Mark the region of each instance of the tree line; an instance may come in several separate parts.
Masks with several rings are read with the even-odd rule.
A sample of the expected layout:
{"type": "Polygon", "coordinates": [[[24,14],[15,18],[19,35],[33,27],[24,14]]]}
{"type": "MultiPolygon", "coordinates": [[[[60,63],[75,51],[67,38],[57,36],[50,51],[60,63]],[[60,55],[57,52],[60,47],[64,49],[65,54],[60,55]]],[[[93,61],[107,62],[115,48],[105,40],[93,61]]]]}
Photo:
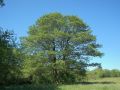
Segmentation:
{"type": "Polygon", "coordinates": [[[95,68],[97,69],[92,70],[87,72],[87,75],[88,79],[96,79],[100,78],[113,77],[120,77],[120,70],[116,69],[108,70],[110,69],[95,68]]]}
{"type": "Polygon", "coordinates": [[[94,57],[100,57],[104,54],[97,50],[102,46],[96,42],[96,36],[92,34],[92,31],[88,25],[83,22],[79,17],[75,16],[65,16],[59,13],[51,13],[43,16],[38,19],[34,25],[30,26],[29,30],[28,31],[28,36],[22,37],[20,38],[20,42],[18,45],[15,40],[14,33],[8,30],[4,30],[0,27],[0,85],[19,84],[51,84],[70,83],[74,83],[82,81],[86,76],[87,67],[92,66],[97,66],[100,64],[96,63],[90,63],[91,58],[94,57]]]}

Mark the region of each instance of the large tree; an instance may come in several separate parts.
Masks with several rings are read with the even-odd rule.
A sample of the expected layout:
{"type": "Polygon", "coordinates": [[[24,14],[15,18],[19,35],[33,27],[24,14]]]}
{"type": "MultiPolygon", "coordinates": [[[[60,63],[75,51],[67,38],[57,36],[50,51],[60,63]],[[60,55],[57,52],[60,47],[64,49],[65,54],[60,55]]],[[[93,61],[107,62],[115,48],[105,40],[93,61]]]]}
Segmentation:
{"type": "Polygon", "coordinates": [[[98,57],[102,56],[102,53],[97,49],[102,46],[96,43],[96,36],[93,35],[91,30],[90,30],[89,26],[84,23],[79,17],[73,16],[65,16],[59,13],[50,13],[39,18],[35,24],[30,27],[28,32],[28,36],[21,39],[24,50],[27,56],[28,54],[27,60],[29,59],[30,63],[31,61],[32,71],[36,70],[32,68],[38,67],[37,68],[37,73],[40,72],[42,73],[42,71],[38,71],[43,67],[50,67],[51,65],[51,70],[47,71],[52,73],[50,74],[53,75],[54,79],[53,82],[63,82],[68,81],[68,83],[70,79],[75,79],[77,76],[83,75],[84,77],[86,68],[90,63],[89,64],[89,59],[92,57],[98,57]],[[37,65],[35,66],[35,62],[41,65],[37,65]]]}

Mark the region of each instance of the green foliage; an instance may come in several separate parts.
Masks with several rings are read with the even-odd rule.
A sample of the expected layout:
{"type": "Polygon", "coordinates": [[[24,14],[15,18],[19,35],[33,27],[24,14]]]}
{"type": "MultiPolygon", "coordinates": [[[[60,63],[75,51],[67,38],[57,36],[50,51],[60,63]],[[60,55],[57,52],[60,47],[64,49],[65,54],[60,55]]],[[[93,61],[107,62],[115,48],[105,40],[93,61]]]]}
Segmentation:
{"type": "Polygon", "coordinates": [[[87,75],[89,79],[94,79],[101,78],[103,75],[103,70],[100,68],[98,68],[94,70],[88,72],[87,75]]]}
{"type": "Polygon", "coordinates": [[[120,71],[116,69],[111,70],[98,68],[97,69],[90,71],[88,71],[87,75],[89,79],[95,79],[99,78],[112,77],[120,77],[120,71]]]}
{"type": "Polygon", "coordinates": [[[110,72],[111,76],[112,77],[120,77],[120,71],[116,69],[114,69],[110,71],[111,73],[110,72]]]}
{"type": "Polygon", "coordinates": [[[91,31],[87,25],[78,17],[74,16],[65,16],[59,13],[50,13],[39,18],[36,23],[29,28],[28,35],[27,37],[22,37],[21,40],[21,45],[22,50],[25,55],[24,63],[23,68],[24,76],[28,77],[32,77],[32,81],[38,82],[42,83],[47,82],[57,83],[74,82],[78,81],[85,76],[86,69],[89,63],[89,58],[98,56],[102,56],[102,53],[97,49],[102,46],[96,43],[96,36],[92,35],[91,31]]]}
{"type": "Polygon", "coordinates": [[[13,86],[0,87],[0,90],[59,90],[57,86],[56,85],[48,84],[47,85],[43,84],[41,85],[25,85],[19,86],[21,85],[17,86],[19,85],[13,86]]]}
{"type": "Polygon", "coordinates": [[[5,30],[0,29],[0,84],[9,84],[15,82],[11,80],[14,80],[16,77],[17,79],[20,74],[19,70],[20,68],[19,69],[20,62],[18,58],[17,49],[15,48],[16,46],[13,32],[7,31],[9,30],[3,31],[5,30]]]}

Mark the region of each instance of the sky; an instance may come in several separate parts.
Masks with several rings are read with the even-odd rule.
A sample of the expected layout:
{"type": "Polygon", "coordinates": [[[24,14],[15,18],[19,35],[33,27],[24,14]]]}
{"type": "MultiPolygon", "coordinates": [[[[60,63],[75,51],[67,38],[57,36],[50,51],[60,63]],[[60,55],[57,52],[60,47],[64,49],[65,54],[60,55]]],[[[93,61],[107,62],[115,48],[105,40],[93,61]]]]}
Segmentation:
{"type": "Polygon", "coordinates": [[[98,44],[99,43],[102,44],[103,47],[100,49],[104,54],[105,55],[101,58],[92,58],[94,59],[90,61],[92,62],[96,62],[101,63],[103,68],[106,69],[120,69],[120,24],[120,0],[5,0],[5,4],[7,4],[2,8],[0,8],[0,26],[5,29],[14,30],[15,34],[18,38],[19,40],[19,37],[26,36],[30,26],[34,24],[38,18],[46,14],[54,12],[58,12],[63,14],[64,15],[74,15],[80,17],[86,24],[90,26],[91,30],[93,30],[93,34],[96,35],[98,44]]]}

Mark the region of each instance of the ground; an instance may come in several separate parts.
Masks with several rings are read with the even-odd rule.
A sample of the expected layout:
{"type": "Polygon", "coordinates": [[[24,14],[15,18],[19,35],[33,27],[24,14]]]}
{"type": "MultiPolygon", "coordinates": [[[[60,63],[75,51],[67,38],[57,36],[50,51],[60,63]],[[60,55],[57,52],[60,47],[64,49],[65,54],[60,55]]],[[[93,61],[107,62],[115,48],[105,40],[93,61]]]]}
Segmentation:
{"type": "Polygon", "coordinates": [[[118,78],[107,78],[92,80],[90,80],[86,83],[79,84],[69,85],[61,85],[57,87],[55,86],[46,85],[42,86],[38,85],[40,86],[32,86],[28,85],[20,86],[14,86],[4,87],[6,88],[2,87],[1,86],[0,90],[120,90],[120,77],[116,77],[118,78]]]}

